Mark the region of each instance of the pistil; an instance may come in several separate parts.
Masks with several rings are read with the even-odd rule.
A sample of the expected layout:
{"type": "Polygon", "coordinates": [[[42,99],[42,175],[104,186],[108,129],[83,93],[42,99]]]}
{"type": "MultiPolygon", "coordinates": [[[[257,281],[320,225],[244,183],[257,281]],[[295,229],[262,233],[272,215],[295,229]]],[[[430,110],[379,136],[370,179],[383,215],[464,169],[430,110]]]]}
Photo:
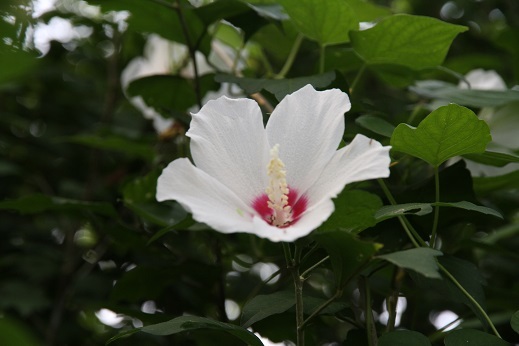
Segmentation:
{"type": "Polygon", "coordinates": [[[267,205],[272,210],[271,223],[273,225],[279,227],[287,226],[292,220],[291,209],[288,199],[289,191],[286,179],[285,165],[279,157],[279,144],[276,144],[270,151],[271,158],[267,167],[267,173],[269,177],[269,185],[266,190],[266,192],[268,199],[267,205]]]}

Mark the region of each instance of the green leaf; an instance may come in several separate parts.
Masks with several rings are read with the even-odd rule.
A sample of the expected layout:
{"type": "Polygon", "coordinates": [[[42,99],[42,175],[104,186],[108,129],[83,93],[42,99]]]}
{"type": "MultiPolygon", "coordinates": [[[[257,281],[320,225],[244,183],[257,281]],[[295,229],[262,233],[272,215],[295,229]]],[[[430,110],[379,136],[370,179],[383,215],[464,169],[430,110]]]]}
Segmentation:
{"type": "MultiPolygon", "coordinates": [[[[310,315],[320,306],[328,300],[324,299],[315,297],[305,296],[303,298],[303,310],[306,315],[310,315]]],[[[337,301],[330,304],[319,313],[319,315],[331,315],[335,314],[344,309],[348,307],[348,304],[345,302],[337,301]]]]}
{"type": "Polygon", "coordinates": [[[503,167],[510,163],[515,163],[519,162],[519,156],[514,155],[505,153],[488,151],[483,152],[485,153],[479,154],[467,154],[462,156],[465,158],[482,164],[494,166],[499,167],[503,167]]]}
{"type": "Polygon", "coordinates": [[[375,214],[375,217],[378,222],[391,218],[406,215],[415,215],[420,216],[428,214],[432,212],[433,210],[430,203],[409,203],[405,204],[389,205],[381,207],[375,214]]]}
{"type": "Polygon", "coordinates": [[[449,332],[444,341],[445,346],[458,346],[462,345],[479,346],[510,346],[510,344],[502,339],[495,336],[478,330],[468,329],[462,329],[449,332]]]}
{"type": "Polygon", "coordinates": [[[9,319],[4,315],[0,319],[0,344],[5,345],[28,346],[33,346],[40,345],[32,335],[30,331],[22,325],[13,320],[9,319]]]}
{"type": "Polygon", "coordinates": [[[323,45],[343,43],[349,41],[348,31],[358,29],[359,21],[354,10],[347,1],[339,0],[329,0],[325,1],[317,0],[280,0],[281,5],[283,6],[297,29],[303,34],[309,38],[318,42],[323,45]]]}
{"type": "Polygon", "coordinates": [[[395,128],[396,127],[385,120],[379,117],[370,115],[363,115],[355,119],[355,123],[373,132],[386,137],[391,137],[392,134],[395,128]]]}
{"type": "Polygon", "coordinates": [[[104,150],[108,150],[122,153],[131,156],[140,158],[149,161],[153,160],[154,152],[151,146],[147,143],[140,142],[136,140],[121,136],[115,135],[100,136],[100,135],[81,134],[78,135],[60,138],[59,141],[81,144],[90,147],[104,150]]]}
{"type": "Polygon", "coordinates": [[[110,216],[116,216],[117,214],[111,203],[101,202],[93,202],[69,199],[38,194],[34,195],[26,196],[13,200],[7,200],[0,202],[0,209],[9,210],[15,210],[23,215],[28,214],[34,214],[49,211],[63,211],[90,212],[110,216]]]}
{"type": "Polygon", "coordinates": [[[377,258],[383,259],[403,268],[409,269],[421,274],[427,278],[441,279],[438,266],[435,257],[444,255],[439,251],[434,249],[421,247],[423,248],[418,248],[406,250],[378,256],[377,258]]]}
{"type": "Polygon", "coordinates": [[[471,211],[475,211],[481,213],[494,216],[503,219],[503,217],[500,213],[495,210],[491,208],[476,205],[470,202],[464,201],[460,201],[462,202],[444,202],[432,203],[432,205],[436,205],[444,207],[452,207],[459,208],[471,211]]]}
{"type": "Polygon", "coordinates": [[[510,321],[510,324],[512,328],[515,332],[519,334],[519,310],[513,314],[513,315],[510,321]]]}
{"type": "Polygon", "coordinates": [[[375,213],[375,219],[379,222],[391,218],[406,215],[411,215],[422,216],[431,213],[433,210],[433,206],[451,207],[458,208],[494,216],[502,219],[503,217],[500,213],[493,209],[483,206],[479,206],[467,201],[461,201],[459,202],[449,202],[427,203],[410,203],[384,206],[375,213]]]}
{"type": "Polygon", "coordinates": [[[290,291],[280,291],[267,295],[258,295],[245,304],[242,311],[241,322],[241,327],[247,328],[254,324],[254,323],[272,315],[282,313],[288,310],[295,305],[294,292],[290,291]]]}
{"type": "Polygon", "coordinates": [[[459,155],[475,153],[483,153],[488,143],[491,139],[489,127],[483,120],[479,120],[475,114],[469,109],[451,103],[450,105],[441,107],[431,113],[415,128],[405,124],[401,124],[395,129],[391,138],[391,144],[394,150],[406,153],[413,156],[420,158],[437,167],[448,159],[459,155]]]}
{"type": "Polygon", "coordinates": [[[313,235],[318,244],[322,246],[329,254],[334,273],[336,277],[336,283],[338,287],[341,287],[354,277],[366,263],[368,263],[378,250],[382,248],[382,244],[363,241],[358,239],[353,235],[349,233],[340,231],[334,232],[325,232],[317,233],[313,235]]]}
{"type": "Polygon", "coordinates": [[[421,96],[434,99],[438,99],[470,107],[498,107],[515,101],[519,101],[519,91],[515,90],[503,90],[505,91],[491,90],[461,89],[456,85],[441,81],[433,80],[417,81],[414,86],[410,87],[410,90],[421,96]]]}
{"type": "Polygon", "coordinates": [[[267,79],[242,78],[230,75],[216,75],[215,80],[218,82],[225,82],[238,84],[247,94],[252,94],[260,91],[264,89],[273,94],[279,101],[287,95],[293,93],[309,83],[316,88],[324,88],[330,85],[335,80],[336,76],[334,70],[323,74],[297,78],[277,80],[267,79]]]}
{"type": "Polygon", "coordinates": [[[375,212],[382,206],[382,202],[378,196],[361,190],[345,190],[334,200],[335,210],[331,217],[320,226],[318,230],[320,231],[341,230],[353,233],[357,233],[367,228],[374,226],[377,222],[375,219],[375,212]]]}
{"type": "Polygon", "coordinates": [[[166,322],[150,325],[117,335],[109,340],[108,343],[112,342],[118,339],[132,334],[136,332],[142,332],[154,335],[161,336],[171,335],[183,332],[201,329],[207,329],[220,331],[228,333],[240,339],[248,345],[255,346],[263,346],[262,342],[251,332],[244,328],[232,324],[220,322],[203,317],[191,316],[182,316],[166,322]]]}
{"type": "Polygon", "coordinates": [[[420,333],[415,331],[403,330],[399,330],[383,334],[380,338],[378,345],[381,346],[431,346],[431,343],[427,337],[420,333]]]}
{"type": "Polygon", "coordinates": [[[187,217],[187,213],[177,202],[169,201],[158,203],[155,198],[157,181],[159,172],[154,171],[143,177],[138,178],[126,184],[123,189],[123,200],[125,205],[145,220],[167,228],[177,224],[187,217]]]}
{"type": "MultiPolygon", "coordinates": [[[[167,75],[154,75],[138,79],[131,82],[127,91],[130,96],[141,96],[147,105],[153,108],[166,117],[172,116],[173,112],[185,112],[188,108],[197,104],[197,97],[194,85],[188,80],[179,76],[167,75]]],[[[214,80],[214,74],[207,74],[199,78],[201,89],[201,97],[210,90],[217,90],[219,86],[214,80]]]]}
{"type": "Polygon", "coordinates": [[[350,32],[351,43],[356,52],[369,64],[393,64],[402,65],[417,70],[441,65],[454,38],[460,33],[466,31],[467,27],[446,23],[434,18],[401,14],[385,17],[371,29],[350,32]]]}

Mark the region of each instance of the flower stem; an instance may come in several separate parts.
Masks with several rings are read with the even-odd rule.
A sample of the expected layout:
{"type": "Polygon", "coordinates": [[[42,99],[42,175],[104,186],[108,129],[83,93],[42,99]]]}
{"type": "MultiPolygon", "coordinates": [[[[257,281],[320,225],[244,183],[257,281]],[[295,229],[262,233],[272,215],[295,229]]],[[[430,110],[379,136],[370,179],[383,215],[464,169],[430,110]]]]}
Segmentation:
{"type": "Polygon", "coordinates": [[[273,77],[276,79],[283,79],[285,76],[289,71],[293,64],[298,51],[304,38],[302,34],[298,34],[294,42],[290,52],[284,65],[281,70],[278,74],[273,77]]]}
{"type": "Polygon", "coordinates": [[[300,275],[303,280],[306,280],[307,278],[307,274],[330,258],[330,256],[327,256],[306,270],[300,275]]]}
{"type": "Polygon", "coordinates": [[[438,266],[445,276],[447,276],[451,281],[469,300],[473,305],[481,314],[492,330],[495,335],[500,338],[502,338],[488,315],[478,302],[473,298],[471,294],[464,289],[464,288],[450,272],[442,265],[437,261],[438,266]]]}
{"type": "MultiPolygon", "coordinates": [[[[416,231],[404,216],[398,216],[398,219],[405,231],[411,241],[415,247],[427,246],[427,245],[416,231]]],[[[397,203],[385,183],[382,179],[377,179],[378,182],[391,205],[396,205],[397,203]]]]}
{"type": "Polygon", "coordinates": [[[359,278],[359,289],[364,299],[364,313],[366,325],[367,340],[369,346],[377,346],[377,336],[373,318],[373,313],[371,307],[371,294],[368,279],[364,276],[361,275],[359,278]]]}
{"type": "MultiPolygon", "coordinates": [[[[435,205],[434,216],[433,224],[432,229],[431,235],[430,246],[431,248],[435,248],[436,242],[437,232],[439,217],[439,209],[440,209],[439,205],[435,205]]],[[[440,201],[440,190],[439,175],[439,171],[437,166],[436,165],[434,169],[435,183],[435,203],[439,203],[440,201]]]]}
{"type": "Polygon", "coordinates": [[[325,69],[325,45],[320,45],[320,49],[319,64],[319,73],[322,74],[324,73],[325,69]]]}
{"type": "Polygon", "coordinates": [[[353,94],[354,91],[356,87],[366,68],[366,64],[364,63],[361,67],[354,80],[353,81],[350,86],[350,95],[353,94]]]}
{"type": "Polygon", "coordinates": [[[303,298],[302,293],[304,280],[300,275],[299,270],[301,255],[301,248],[296,243],[293,259],[290,255],[290,249],[288,243],[283,243],[283,246],[288,268],[291,272],[294,284],[296,315],[297,346],[304,346],[305,340],[303,325],[304,319],[303,302],[303,298]]]}

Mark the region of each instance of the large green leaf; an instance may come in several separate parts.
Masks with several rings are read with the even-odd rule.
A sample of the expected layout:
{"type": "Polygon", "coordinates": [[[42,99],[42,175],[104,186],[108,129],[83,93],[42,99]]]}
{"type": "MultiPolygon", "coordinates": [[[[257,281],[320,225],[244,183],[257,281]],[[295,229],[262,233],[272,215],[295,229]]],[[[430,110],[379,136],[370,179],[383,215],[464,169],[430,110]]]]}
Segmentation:
{"type": "Polygon", "coordinates": [[[303,34],[309,38],[317,41],[322,45],[334,44],[348,42],[349,40],[348,31],[358,29],[359,21],[353,8],[350,6],[348,1],[340,0],[329,0],[325,1],[317,0],[280,0],[280,2],[298,30],[303,34]]]}
{"type": "Polygon", "coordinates": [[[459,346],[463,345],[478,346],[509,346],[511,344],[495,336],[478,330],[468,329],[459,329],[461,330],[456,330],[449,333],[444,340],[445,346],[459,346]]]}
{"type": "Polygon", "coordinates": [[[401,124],[395,129],[391,138],[391,144],[394,150],[406,153],[424,160],[436,167],[448,159],[459,155],[475,153],[483,153],[488,143],[491,139],[489,127],[483,120],[479,120],[475,114],[469,109],[453,104],[438,108],[430,114],[415,128],[405,124],[401,124]]]}
{"type": "Polygon", "coordinates": [[[438,266],[435,258],[442,255],[442,252],[434,249],[422,247],[423,248],[418,248],[395,252],[388,254],[377,256],[377,258],[383,259],[403,268],[409,269],[421,274],[426,277],[431,278],[440,279],[441,277],[438,266]]]}
{"type": "Polygon", "coordinates": [[[244,328],[232,324],[220,322],[203,317],[191,316],[182,316],[166,322],[150,325],[119,334],[109,340],[109,343],[114,341],[120,338],[128,336],[137,332],[142,332],[154,335],[161,336],[171,335],[183,332],[205,329],[221,331],[232,335],[240,339],[248,345],[255,346],[263,346],[262,342],[251,332],[244,328]]]}
{"type": "Polygon", "coordinates": [[[270,79],[265,79],[243,78],[230,75],[216,75],[215,80],[218,82],[225,82],[238,84],[246,93],[250,94],[258,92],[264,89],[273,94],[279,101],[287,95],[296,91],[308,84],[310,84],[316,88],[324,88],[330,85],[336,78],[335,72],[331,71],[323,74],[309,76],[289,79],[274,80],[270,79]]]}
{"type": "Polygon", "coordinates": [[[419,95],[430,98],[443,100],[470,107],[494,107],[501,106],[510,102],[519,101],[519,91],[515,90],[503,90],[505,91],[491,90],[463,89],[458,88],[458,86],[446,82],[434,80],[417,81],[414,86],[410,87],[411,90],[419,95]]]}
{"type": "Polygon", "coordinates": [[[91,212],[110,216],[114,216],[117,214],[111,203],[101,202],[95,202],[76,200],[39,194],[34,194],[36,195],[25,196],[15,200],[5,200],[0,202],[0,209],[9,210],[15,210],[22,214],[34,214],[49,211],[62,211],[91,212]]]}
{"type": "Polygon", "coordinates": [[[372,28],[366,30],[350,32],[351,42],[354,49],[368,64],[393,64],[402,65],[417,70],[441,65],[453,40],[458,34],[467,30],[468,28],[443,22],[434,18],[401,14],[397,14],[383,19],[372,28]]]}
{"type": "Polygon", "coordinates": [[[331,217],[319,227],[319,231],[338,230],[342,230],[350,232],[357,233],[376,224],[375,216],[375,212],[382,206],[382,202],[378,196],[361,190],[345,190],[334,200],[335,210],[331,217]]]}
{"type": "Polygon", "coordinates": [[[384,334],[380,337],[378,345],[381,346],[429,346],[432,344],[427,337],[422,334],[415,331],[403,330],[399,330],[384,334]]]}
{"type": "Polygon", "coordinates": [[[280,291],[267,295],[258,295],[245,304],[242,311],[241,322],[240,324],[246,329],[256,322],[272,315],[281,313],[286,311],[295,305],[294,292],[292,291],[280,291]]]}
{"type": "Polygon", "coordinates": [[[338,287],[341,287],[355,276],[367,262],[368,263],[375,254],[382,246],[381,244],[359,240],[353,235],[349,233],[340,231],[334,232],[323,232],[312,235],[316,240],[329,254],[334,273],[336,277],[336,283],[338,287]]]}

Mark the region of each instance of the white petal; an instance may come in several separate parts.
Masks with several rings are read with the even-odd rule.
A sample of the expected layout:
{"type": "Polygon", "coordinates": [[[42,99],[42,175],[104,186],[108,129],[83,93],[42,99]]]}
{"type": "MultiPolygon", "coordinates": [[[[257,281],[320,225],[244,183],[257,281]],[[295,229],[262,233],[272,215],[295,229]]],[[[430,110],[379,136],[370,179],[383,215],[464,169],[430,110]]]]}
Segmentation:
{"type": "Polygon", "coordinates": [[[242,232],[252,232],[252,214],[255,212],[230,190],[211,176],[196,167],[185,157],[174,161],[165,168],[158,179],[156,197],[158,201],[171,200],[176,200],[187,210],[192,213],[195,220],[206,224],[214,229],[223,233],[242,232]]]}
{"type": "Polygon", "coordinates": [[[272,146],[276,144],[280,145],[279,154],[286,167],[288,184],[301,192],[311,186],[326,164],[331,158],[338,147],[344,131],[344,113],[349,110],[351,106],[348,95],[337,89],[328,90],[320,92],[314,90],[310,84],[285,97],[279,104],[273,112],[266,127],[269,144],[272,146]]]}
{"type": "Polygon", "coordinates": [[[269,150],[261,112],[256,102],[246,99],[230,99],[226,97],[222,97],[216,100],[209,101],[197,114],[193,114],[190,129],[187,134],[191,139],[191,152],[196,166],[218,180],[230,189],[245,202],[250,204],[255,197],[264,192],[268,182],[266,168],[269,157],[269,150]]]}
{"type": "Polygon", "coordinates": [[[269,239],[270,241],[277,242],[283,241],[286,242],[290,242],[307,235],[320,226],[334,211],[334,205],[330,198],[330,200],[324,200],[319,204],[309,209],[291,226],[284,228],[280,228],[272,226],[260,218],[255,216],[253,219],[254,229],[254,233],[260,237],[269,239]]]}
{"type": "Polygon", "coordinates": [[[389,176],[390,172],[389,168],[390,160],[389,152],[390,146],[382,146],[379,142],[358,133],[350,144],[337,151],[313,186],[306,192],[309,202],[310,207],[314,204],[319,203],[324,199],[334,198],[343,190],[344,186],[350,183],[355,182],[378,178],[384,178],[389,176]]]}

